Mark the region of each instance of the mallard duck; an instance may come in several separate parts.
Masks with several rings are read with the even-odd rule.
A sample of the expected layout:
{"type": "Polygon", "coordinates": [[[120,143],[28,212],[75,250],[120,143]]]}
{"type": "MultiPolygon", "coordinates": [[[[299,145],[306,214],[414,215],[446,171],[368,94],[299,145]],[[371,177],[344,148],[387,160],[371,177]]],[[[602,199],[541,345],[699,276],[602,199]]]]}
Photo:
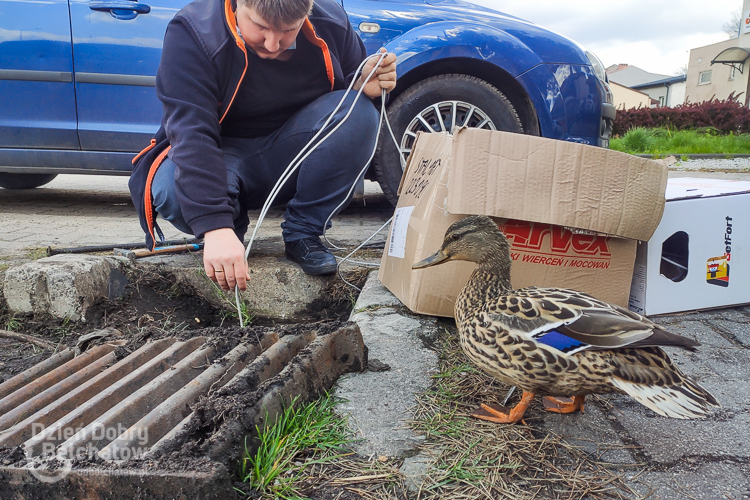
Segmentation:
{"type": "Polygon", "coordinates": [[[511,260],[508,240],[491,218],[484,216],[469,216],[448,227],[441,248],[433,255],[413,265],[416,270],[455,260],[471,261],[479,264],[456,299],[455,313],[462,349],[479,368],[500,381],[524,389],[521,400],[509,413],[485,404],[473,416],[499,423],[515,423],[520,421],[535,395],[545,396],[544,403],[549,411],[568,413],[583,409],[586,394],[603,393],[626,393],[658,414],[681,419],[702,418],[718,403],[712,395],[680,371],[658,346],[673,346],[693,350],[698,342],[667,331],[643,316],[618,306],[598,300],[587,294],[569,289],[528,287],[514,290],[511,286],[511,260]]]}

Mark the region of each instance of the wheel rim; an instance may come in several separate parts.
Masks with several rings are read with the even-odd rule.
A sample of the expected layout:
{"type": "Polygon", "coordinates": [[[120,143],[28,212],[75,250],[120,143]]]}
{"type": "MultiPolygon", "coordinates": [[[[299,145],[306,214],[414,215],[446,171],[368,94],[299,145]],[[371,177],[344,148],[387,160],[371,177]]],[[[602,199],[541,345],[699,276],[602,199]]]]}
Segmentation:
{"type": "Polygon", "coordinates": [[[496,130],[495,125],[489,116],[479,108],[469,103],[461,101],[442,101],[424,109],[409,123],[402,137],[400,148],[401,155],[405,161],[411,152],[415,141],[417,132],[446,133],[452,134],[457,128],[464,126],[492,130],[496,130]]]}

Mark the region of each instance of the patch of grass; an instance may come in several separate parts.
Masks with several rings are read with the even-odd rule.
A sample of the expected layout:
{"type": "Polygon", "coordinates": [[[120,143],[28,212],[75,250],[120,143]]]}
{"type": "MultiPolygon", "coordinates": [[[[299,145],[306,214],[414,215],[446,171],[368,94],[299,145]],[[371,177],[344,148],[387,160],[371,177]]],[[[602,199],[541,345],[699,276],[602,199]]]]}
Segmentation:
{"type": "Polygon", "coordinates": [[[47,248],[27,248],[26,251],[26,257],[31,260],[37,260],[42,258],[47,257],[47,248]]]}
{"type": "MultiPolygon", "coordinates": [[[[421,487],[419,500],[496,498],[501,499],[578,499],[633,498],[639,496],[627,487],[621,477],[591,456],[565,442],[560,436],[533,427],[534,414],[542,411],[538,401],[534,403],[525,418],[529,425],[493,424],[469,416],[482,403],[500,404],[508,388],[473,367],[461,350],[455,330],[445,329],[440,348],[440,372],[433,376],[434,385],[419,398],[412,426],[427,437],[422,451],[435,458],[421,487]]],[[[519,397],[517,393],[509,405],[517,403],[519,397]]]]}
{"type": "MultiPolygon", "coordinates": [[[[256,316],[250,312],[248,304],[244,300],[240,300],[239,311],[238,310],[236,300],[234,295],[234,291],[227,292],[223,291],[217,283],[209,279],[206,273],[202,263],[192,251],[191,253],[198,266],[198,272],[200,276],[211,284],[212,289],[214,296],[226,306],[222,309],[222,319],[221,326],[228,318],[239,319],[241,314],[242,320],[242,324],[246,327],[251,326],[256,316]]],[[[205,300],[210,300],[207,296],[205,300]]]]}
{"type": "Polygon", "coordinates": [[[21,329],[23,325],[22,321],[14,315],[10,315],[5,318],[4,323],[4,329],[10,331],[17,331],[21,329]]]}
{"type": "Polygon", "coordinates": [[[9,264],[0,264],[0,272],[3,272],[7,270],[10,266],[9,264]]]}
{"type": "Polygon", "coordinates": [[[313,465],[333,460],[338,455],[332,455],[331,451],[343,451],[343,446],[351,441],[346,435],[346,421],[335,414],[334,409],[336,401],[329,393],[320,399],[308,404],[295,404],[296,400],[277,418],[274,424],[264,429],[258,429],[260,445],[256,453],[251,455],[246,448],[245,453],[240,465],[241,479],[251,487],[275,498],[294,499],[301,498],[301,491],[303,487],[304,471],[313,465]]]}
{"type": "Polygon", "coordinates": [[[750,135],[744,134],[738,134],[718,135],[715,129],[707,128],[692,130],[672,130],[664,128],[651,128],[635,127],[627,132],[623,137],[612,139],[609,145],[612,149],[632,154],[650,154],[662,156],[673,155],[700,154],[721,154],[725,155],[742,154],[750,154],[750,135]]]}

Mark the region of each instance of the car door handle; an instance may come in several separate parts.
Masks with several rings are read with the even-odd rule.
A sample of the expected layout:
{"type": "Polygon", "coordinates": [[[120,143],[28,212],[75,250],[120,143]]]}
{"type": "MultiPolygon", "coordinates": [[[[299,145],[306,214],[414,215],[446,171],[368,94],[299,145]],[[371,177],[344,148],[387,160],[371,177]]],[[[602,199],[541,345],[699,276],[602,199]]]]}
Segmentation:
{"type": "Polygon", "coordinates": [[[128,0],[91,0],[89,4],[90,9],[99,11],[122,10],[132,11],[141,14],[145,14],[150,12],[151,8],[149,5],[128,0]]]}

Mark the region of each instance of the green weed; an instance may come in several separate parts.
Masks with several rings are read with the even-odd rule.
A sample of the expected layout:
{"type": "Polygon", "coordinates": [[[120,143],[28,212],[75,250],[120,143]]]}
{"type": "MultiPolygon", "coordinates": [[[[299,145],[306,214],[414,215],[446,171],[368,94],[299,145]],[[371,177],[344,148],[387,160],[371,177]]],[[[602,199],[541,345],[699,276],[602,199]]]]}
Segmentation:
{"type": "Polygon", "coordinates": [[[750,154],[750,135],[745,134],[735,135],[737,134],[718,135],[717,130],[709,127],[695,130],[673,130],[661,128],[648,129],[637,127],[630,130],[624,137],[613,139],[610,144],[612,149],[633,154],[651,154],[660,156],[696,154],[720,154],[726,157],[737,154],[750,154]]]}
{"type": "Polygon", "coordinates": [[[47,253],[47,248],[28,248],[26,251],[26,257],[31,260],[37,260],[48,256],[47,253]]]}
{"type": "Polygon", "coordinates": [[[13,331],[17,331],[22,328],[22,324],[21,320],[17,318],[13,315],[12,315],[5,320],[4,330],[13,331]]]}
{"type": "Polygon", "coordinates": [[[255,454],[250,454],[247,448],[240,465],[241,479],[253,488],[276,498],[293,499],[300,499],[302,473],[308,466],[333,460],[341,455],[331,455],[334,450],[342,450],[344,445],[352,441],[346,437],[346,420],[335,414],[334,409],[337,402],[329,393],[318,400],[307,404],[296,404],[296,398],[289,407],[285,408],[272,425],[264,429],[258,429],[260,446],[255,454]]]}

